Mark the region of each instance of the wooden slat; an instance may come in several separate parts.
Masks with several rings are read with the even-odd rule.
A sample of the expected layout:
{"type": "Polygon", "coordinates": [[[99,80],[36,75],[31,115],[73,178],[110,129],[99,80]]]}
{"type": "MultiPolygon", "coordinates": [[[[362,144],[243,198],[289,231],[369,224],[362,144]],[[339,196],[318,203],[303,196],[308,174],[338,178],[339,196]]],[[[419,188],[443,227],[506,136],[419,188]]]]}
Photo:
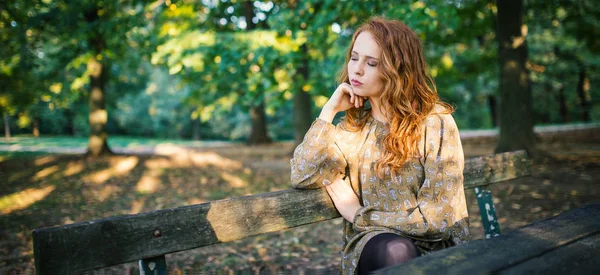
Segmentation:
{"type": "Polygon", "coordinates": [[[134,261],[141,259],[243,238],[264,233],[278,231],[288,228],[323,220],[334,218],[339,216],[327,194],[321,190],[291,190],[282,191],[217,201],[202,204],[163,210],[133,215],[111,217],[94,221],[78,223],[54,228],[38,229],[33,231],[36,271],[40,274],[71,274],[87,270],[134,261]]]}
{"type": "Polygon", "coordinates": [[[504,269],[500,272],[510,274],[600,274],[600,265],[597,263],[600,262],[600,232],[581,239],[574,242],[547,253],[540,257],[534,258],[522,263],[504,269]]]}
{"type": "MultiPolygon", "coordinates": [[[[600,204],[596,203],[527,226],[489,240],[479,240],[459,246],[443,250],[424,257],[415,259],[403,264],[379,270],[376,274],[438,274],[442,272],[448,274],[487,274],[508,271],[514,266],[515,272],[522,268],[532,267],[527,261],[540,261],[539,258],[544,258],[546,254],[551,253],[548,257],[556,257],[555,251],[562,249],[569,249],[569,244],[576,242],[593,242],[600,232],[600,204]]],[[[587,249],[600,256],[600,246],[589,245],[587,249]]],[[[586,260],[579,263],[586,264],[594,263],[586,260]]],[[[558,262],[554,265],[564,264],[562,262],[558,262]]],[[[596,259],[599,256],[590,256],[596,259]]],[[[529,274],[527,271],[520,274],[529,274]]],[[[582,269],[587,270],[587,266],[582,269]]]]}
{"type": "Polygon", "coordinates": [[[464,188],[468,189],[493,183],[531,175],[531,162],[528,158],[526,151],[522,150],[518,151],[510,152],[488,156],[467,159],[465,162],[464,181],[464,188]]]}
{"type": "MultiPolygon", "coordinates": [[[[133,261],[233,240],[340,217],[325,190],[298,190],[290,189],[282,191],[216,201],[201,204],[132,215],[118,216],[92,221],[51,228],[37,229],[33,231],[35,263],[38,274],[69,274],[133,261]]],[[[524,152],[514,152],[467,160],[465,166],[465,186],[476,186],[488,183],[512,179],[529,173],[529,163],[524,152]],[[500,169],[504,165],[511,167],[506,169],[500,169]],[[519,165],[527,166],[522,170],[519,165]]]]}

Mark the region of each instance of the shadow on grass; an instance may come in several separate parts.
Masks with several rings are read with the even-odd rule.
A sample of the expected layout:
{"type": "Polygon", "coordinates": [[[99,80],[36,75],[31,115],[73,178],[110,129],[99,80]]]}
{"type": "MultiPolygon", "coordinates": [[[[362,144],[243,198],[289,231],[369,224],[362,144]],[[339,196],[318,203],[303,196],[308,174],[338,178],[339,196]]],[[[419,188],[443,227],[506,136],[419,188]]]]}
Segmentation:
{"type": "Polygon", "coordinates": [[[0,266],[9,266],[15,262],[31,262],[31,229],[68,224],[75,222],[91,220],[114,215],[131,214],[200,203],[207,201],[279,190],[287,188],[287,176],[281,171],[265,167],[256,169],[255,161],[234,160],[214,152],[201,152],[174,147],[160,155],[151,156],[129,155],[118,155],[102,157],[94,159],[78,155],[69,155],[18,153],[4,153],[0,169],[0,174],[4,175],[0,181],[0,210],[3,222],[0,231],[0,244],[11,242],[9,246],[2,245],[0,252],[3,262],[0,266]]]}

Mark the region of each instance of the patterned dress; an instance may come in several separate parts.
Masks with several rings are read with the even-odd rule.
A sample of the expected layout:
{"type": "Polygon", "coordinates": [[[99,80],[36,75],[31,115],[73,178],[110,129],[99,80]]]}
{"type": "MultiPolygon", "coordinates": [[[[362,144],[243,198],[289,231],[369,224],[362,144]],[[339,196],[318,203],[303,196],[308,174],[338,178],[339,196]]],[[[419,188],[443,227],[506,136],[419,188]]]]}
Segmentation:
{"type": "Polygon", "coordinates": [[[305,136],[303,141],[295,150],[291,165],[291,181],[294,187],[306,189],[321,188],[337,179],[346,176],[345,181],[352,186],[363,206],[356,213],[352,224],[344,219],[343,242],[341,268],[342,274],[355,274],[361,252],[367,242],[376,235],[384,233],[392,233],[412,239],[423,255],[468,241],[470,237],[468,225],[468,215],[463,187],[463,177],[464,157],[458,130],[454,120],[450,114],[442,114],[443,107],[438,105],[422,124],[423,133],[419,146],[421,156],[408,161],[401,171],[386,171],[384,178],[380,178],[376,175],[375,164],[383,155],[383,139],[389,132],[387,125],[367,114],[365,126],[359,131],[354,132],[346,130],[340,122],[337,126],[317,118],[305,136]]]}

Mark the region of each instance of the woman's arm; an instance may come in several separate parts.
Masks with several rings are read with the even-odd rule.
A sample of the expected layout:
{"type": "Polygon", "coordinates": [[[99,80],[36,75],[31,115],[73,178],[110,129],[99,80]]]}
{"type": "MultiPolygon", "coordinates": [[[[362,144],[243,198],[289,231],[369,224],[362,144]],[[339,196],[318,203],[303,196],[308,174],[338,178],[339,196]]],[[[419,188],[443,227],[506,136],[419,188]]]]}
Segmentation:
{"type": "Polygon", "coordinates": [[[311,127],[306,134],[302,143],[298,145],[294,152],[293,158],[290,160],[291,170],[291,181],[294,188],[309,189],[319,188],[329,184],[339,178],[344,177],[345,168],[347,164],[339,148],[335,142],[336,130],[335,126],[330,123],[318,118],[313,123],[311,127]]]}
{"type": "Polygon", "coordinates": [[[343,83],[335,91],[323,108],[319,117],[315,120],[306,134],[302,143],[298,145],[294,152],[294,157],[290,160],[291,170],[291,179],[292,185],[296,188],[318,188],[327,185],[344,176],[345,168],[347,164],[345,159],[336,142],[336,127],[331,123],[336,114],[349,108],[362,106],[363,100],[357,96],[352,92],[352,88],[349,84],[343,83]]]}

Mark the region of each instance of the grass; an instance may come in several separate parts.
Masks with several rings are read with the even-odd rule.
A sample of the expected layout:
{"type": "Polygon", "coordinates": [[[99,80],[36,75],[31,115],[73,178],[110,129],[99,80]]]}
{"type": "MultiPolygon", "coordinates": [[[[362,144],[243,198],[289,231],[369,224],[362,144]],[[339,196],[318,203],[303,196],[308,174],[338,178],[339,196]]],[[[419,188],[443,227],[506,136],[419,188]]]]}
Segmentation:
{"type": "MultiPolygon", "coordinates": [[[[28,135],[12,137],[8,143],[5,139],[0,139],[0,145],[17,145],[26,147],[45,148],[61,147],[62,148],[85,148],[88,144],[88,137],[82,137],[57,136],[43,137],[35,137],[28,135]]],[[[141,146],[156,146],[162,144],[170,144],[191,147],[204,147],[219,144],[237,144],[240,142],[220,141],[199,141],[187,140],[165,139],[138,137],[124,136],[110,136],[108,140],[109,146],[128,148],[133,148],[141,146]]]]}

